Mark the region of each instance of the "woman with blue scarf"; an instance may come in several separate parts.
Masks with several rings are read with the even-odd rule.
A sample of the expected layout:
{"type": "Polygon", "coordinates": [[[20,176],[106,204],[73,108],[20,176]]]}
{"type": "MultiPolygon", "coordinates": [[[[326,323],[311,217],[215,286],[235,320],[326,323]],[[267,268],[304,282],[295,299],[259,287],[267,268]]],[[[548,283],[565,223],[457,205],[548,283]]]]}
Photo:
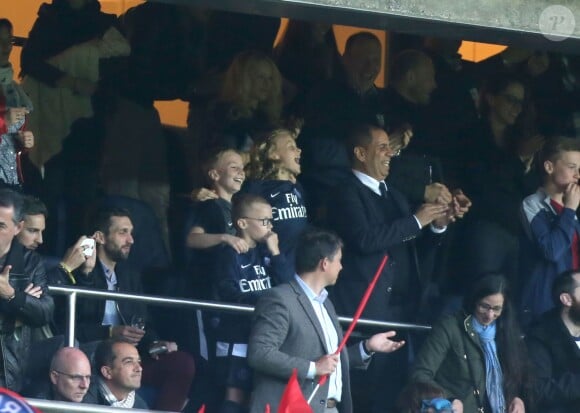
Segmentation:
{"type": "Polygon", "coordinates": [[[520,331],[516,323],[512,306],[507,293],[507,282],[503,276],[489,275],[476,282],[471,291],[464,299],[463,310],[454,315],[444,317],[433,329],[417,357],[412,376],[414,381],[429,382],[440,385],[451,399],[460,399],[463,403],[465,412],[490,413],[524,413],[526,409],[524,401],[529,393],[529,383],[527,371],[527,355],[520,331]]]}

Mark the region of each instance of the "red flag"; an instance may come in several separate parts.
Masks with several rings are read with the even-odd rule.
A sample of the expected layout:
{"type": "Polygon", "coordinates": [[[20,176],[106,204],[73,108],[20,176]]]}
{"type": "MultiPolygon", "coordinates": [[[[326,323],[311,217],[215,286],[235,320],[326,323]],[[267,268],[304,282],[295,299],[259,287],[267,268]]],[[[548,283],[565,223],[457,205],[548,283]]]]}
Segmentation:
{"type": "MultiPolygon", "coordinates": [[[[382,260],[370,284],[369,284],[353,317],[353,321],[352,321],[336,351],[335,354],[340,354],[358,321],[361,315],[364,310],[369,299],[388,259],[388,255],[385,255],[382,260]]],[[[318,387],[324,384],[329,376],[325,375],[320,377],[318,384],[314,391],[317,391],[318,387]]]]}
{"type": "MultiPolygon", "coordinates": [[[[313,411],[306,400],[299,385],[297,378],[297,369],[293,369],[293,372],[287,384],[279,404],[278,413],[313,413],[313,411]]],[[[269,413],[269,406],[267,406],[267,410],[269,413]]]]}
{"type": "Polygon", "coordinates": [[[205,413],[205,405],[204,403],[198,411],[198,413],[205,413]]]}
{"type": "Polygon", "coordinates": [[[270,413],[271,410],[270,405],[271,404],[266,404],[265,411],[264,413],[270,413]]]}

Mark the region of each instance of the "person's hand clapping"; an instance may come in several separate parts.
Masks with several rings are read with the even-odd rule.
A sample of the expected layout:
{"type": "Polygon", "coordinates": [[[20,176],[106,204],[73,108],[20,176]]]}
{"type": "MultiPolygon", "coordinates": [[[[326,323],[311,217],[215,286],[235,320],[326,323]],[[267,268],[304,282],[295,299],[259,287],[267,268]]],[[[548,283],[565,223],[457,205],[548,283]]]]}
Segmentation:
{"type": "Polygon", "coordinates": [[[444,218],[449,210],[449,206],[447,204],[431,203],[427,203],[420,206],[418,210],[415,212],[415,216],[421,225],[422,228],[428,225],[437,219],[444,218]]]}
{"type": "Polygon", "coordinates": [[[457,189],[453,191],[453,205],[452,205],[454,217],[458,218],[462,218],[469,210],[472,205],[471,200],[463,193],[461,189],[457,189]]]}
{"type": "Polygon", "coordinates": [[[448,188],[444,185],[440,183],[433,183],[426,186],[424,192],[424,201],[427,203],[432,203],[449,204],[452,200],[452,195],[448,188]]]}

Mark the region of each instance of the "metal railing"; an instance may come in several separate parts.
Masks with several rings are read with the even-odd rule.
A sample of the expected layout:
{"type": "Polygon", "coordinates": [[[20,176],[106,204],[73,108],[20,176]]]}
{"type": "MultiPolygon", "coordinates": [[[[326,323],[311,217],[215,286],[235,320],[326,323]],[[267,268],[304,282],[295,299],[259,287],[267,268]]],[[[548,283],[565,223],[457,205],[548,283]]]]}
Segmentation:
{"type": "MultiPolygon", "coordinates": [[[[253,312],[254,307],[246,305],[228,304],[220,302],[184,299],[150,295],[143,295],[114,292],[103,290],[99,290],[80,288],[49,286],[49,291],[53,294],[64,295],[68,295],[68,331],[67,342],[69,346],[73,346],[75,339],[76,311],[76,301],[79,296],[97,299],[97,298],[106,299],[138,301],[159,306],[184,308],[191,307],[196,309],[243,313],[248,314],[253,312]]],[[[359,319],[357,326],[371,327],[393,329],[399,329],[425,331],[431,330],[431,326],[418,324],[390,322],[367,319],[359,319]]],[[[349,325],[352,321],[352,318],[340,316],[338,322],[349,325]]]]}
{"type": "MultiPolygon", "coordinates": [[[[26,401],[32,406],[42,410],[43,413],[58,413],[63,412],[86,413],[127,413],[127,408],[122,408],[107,406],[103,406],[91,404],[87,404],[67,402],[43,400],[39,399],[27,398],[26,401]]],[[[130,409],[130,413],[169,413],[171,412],[138,409],[130,409]]]]}

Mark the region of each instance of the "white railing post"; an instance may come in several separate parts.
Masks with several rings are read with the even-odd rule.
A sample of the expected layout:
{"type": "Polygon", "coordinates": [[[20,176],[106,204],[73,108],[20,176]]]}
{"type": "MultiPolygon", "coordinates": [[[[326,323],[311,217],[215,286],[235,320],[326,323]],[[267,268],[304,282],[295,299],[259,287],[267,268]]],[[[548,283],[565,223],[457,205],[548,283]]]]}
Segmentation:
{"type": "Polygon", "coordinates": [[[71,292],[68,296],[68,328],[67,345],[70,347],[74,347],[75,343],[76,315],[76,304],[77,292],[71,292]]]}

